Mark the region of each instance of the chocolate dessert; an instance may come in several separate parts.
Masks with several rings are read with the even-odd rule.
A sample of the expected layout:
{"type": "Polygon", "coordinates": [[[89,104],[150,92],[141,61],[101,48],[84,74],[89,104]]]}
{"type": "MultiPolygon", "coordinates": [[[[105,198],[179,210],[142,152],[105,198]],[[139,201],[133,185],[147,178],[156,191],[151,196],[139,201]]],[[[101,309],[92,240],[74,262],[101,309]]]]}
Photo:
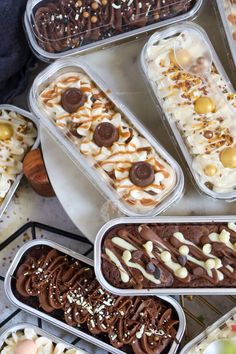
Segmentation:
{"type": "Polygon", "coordinates": [[[61,52],[101,40],[164,20],[185,13],[191,9],[195,3],[195,0],[95,0],[50,0],[48,1],[42,1],[35,6],[33,10],[33,29],[40,47],[49,52],[61,52]]]}
{"type": "Polygon", "coordinates": [[[12,279],[12,288],[18,300],[47,314],[98,338],[127,353],[148,353],[152,354],[167,353],[176,336],[178,325],[178,319],[170,305],[153,296],[143,297],[121,297],[110,294],[101,287],[95,277],[92,267],[54,249],[48,246],[42,245],[33,247],[24,254],[12,279]]]}
{"type": "Polygon", "coordinates": [[[115,226],[107,232],[103,239],[102,252],[102,272],[108,283],[117,288],[133,288],[138,289],[161,288],[187,288],[236,287],[236,223],[189,224],[181,223],[179,224],[135,224],[115,226]]]}

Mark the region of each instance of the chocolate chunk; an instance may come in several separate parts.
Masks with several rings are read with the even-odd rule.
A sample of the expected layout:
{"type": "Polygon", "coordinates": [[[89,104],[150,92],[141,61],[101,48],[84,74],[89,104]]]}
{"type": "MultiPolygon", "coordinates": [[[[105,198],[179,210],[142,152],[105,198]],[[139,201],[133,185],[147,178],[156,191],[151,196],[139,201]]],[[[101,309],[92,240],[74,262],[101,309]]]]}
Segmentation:
{"type": "Polygon", "coordinates": [[[150,273],[154,273],[156,271],[156,267],[153,263],[149,262],[146,266],[146,271],[150,273]]]}
{"type": "Polygon", "coordinates": [[[129,173],[129,177],[132,183],[138,186],[145,187],[153,183],[155,179],[155,175],[153,167],[148,163],[144,161],[140,162],[138,162],[133,164],[133,165],[130,169],[129,173]]]}
{"type": "Polygon", "coordinates": [[[141,260],[141,259],[143,255],[143,251],[141,250],[134,250],[136,251],[132,252],[132,258],[134,261],[138,261],[141,260]]]}
{"type": "Polygon", "coordinates": [[[200,267],[197,267],[193,269],[193,274],[197,276],[202,276],[204,273],[204,269],[200,267]]]}
{"type": "Polygon", "coordinates": [[[108,122],[104,122],[99,124],[98,124],[94,132],[94,142],[100,147],[111,147],[115,141],[117,141],[119,138],[119,133],[117,128],[112,124],[108,122]]]}
{"type": "Polygon", "coordinates": [[[85,99],[84,95],[79,89],[75,88],[68,88],[70,89],[66,89],[62,94],[61,99],[62,108],[69,113],[73,113],[77,111],[79,107],[83,106],[85,99]]]}
{"type": "Polygon", "coordinates": [[[209,130],[206,130],[203,135],[204,135],[205,138],[210,139],[213,137],[213,132],[209,130]]]}
{"type": "Polygon", "coordinates": [[[187,257],[185,255],[181,255],[178,257],[178,261],[180,265],[185,266],[185,265],[187,262],[187,257]]]}
{"type": "Polygon", "coordinates": [[[160,279],[161,275],[161,271],[160,268],[156,267],[156,269],[154,273],[154,276],[156,279],[160,279]]]}

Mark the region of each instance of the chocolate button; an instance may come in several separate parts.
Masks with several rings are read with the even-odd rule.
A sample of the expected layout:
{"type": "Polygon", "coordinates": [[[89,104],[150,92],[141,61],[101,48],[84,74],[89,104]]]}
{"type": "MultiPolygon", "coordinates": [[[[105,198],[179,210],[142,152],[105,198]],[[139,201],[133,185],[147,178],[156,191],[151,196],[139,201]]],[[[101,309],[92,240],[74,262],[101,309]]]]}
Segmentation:
{"type": "Polygon", "coordinates": [[[178,261],[180,265],[184,266],[187,262],[187,257],[185,255],[181,255],[178,257],[178,261]]]}
{"type": "Polygon", "coordinates": [[[156,270],[156,268],[154,264],[150,262],[146,265],[146,271],[150,273],[154,273],[156,270]]]}
{"type": "Polygon", "coordinates": [[[69,113],[73,113],[77,111],[79,107],[83,106],[85,100],[84,99],[84,95],[79,89],[75,88],[68,88],[70,89],[66,89],[62,94],[61,99],[61,103],[65,111],[66,111],[69,113]]]}
{"type": "Polygon", "coordinates": [[[155,174],[152,166],[148,163],[143,161],[144,162],[138,162],[133,164],[133,165],[130,169],[129,173],[129,177],[132,183],[138,186],[145,187],[153,183],[155,179],[155,174]]]}
{"type": "Polygon", "coordinates": [[[98,124],[95,130],[94,135],[94,140],[96,144],[100,147],[108,147],[112,146],[113,143],[119,139],[119,135],[118,130],[114,125],[108,122],[104,122],[99,124],[98,124]]]}

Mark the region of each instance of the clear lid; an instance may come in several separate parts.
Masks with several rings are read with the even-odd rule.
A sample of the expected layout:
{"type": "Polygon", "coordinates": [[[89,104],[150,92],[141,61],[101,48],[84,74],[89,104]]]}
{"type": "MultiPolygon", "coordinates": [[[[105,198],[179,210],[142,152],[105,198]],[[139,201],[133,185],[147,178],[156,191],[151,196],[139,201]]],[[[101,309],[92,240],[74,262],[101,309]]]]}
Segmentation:
{"type": "Polygon", "coordinates": [[[228,354],[236,352],[235,340],[236,338],[236,307],[222,317],[217,321],[210,326],[203,332],[201,333],[184,347],[180,353],[181,354],[222,354],[226,353],[228,354]]]}
{"type": "Polygon", "coordinates": [[[236,1],[232,0],[217,0],[217,2],[219,10],[224,26],[228,39],[230,47],[234,59],[235,65],[236,63],[236,1]]]}
{"type": "Polygon", "coordinates": [[[236,96],[225,72],[207,35],[201,27],[190,23],[173,27],[154,34],[144,48],[142,55],[142,67],[151,86],[153,94],[160,104],[171,129],[188,164],[197,185],[203,192],[213,197],[230,201],[236,199],[236,125],[235,121],[236,105],[236,96]],[[181,48],[175,46],[180,37],[187,33],[195,33],[195,37],[189,35],[187,44],[181,48]],[[207,66],[213,60],[208,72],[200,67],[206,63],[206,55],[201,53],[208,54],[207,66]],[[183,67],[188,68],[188,62],[192,63],[193,56],[198,64],[185,71],[183,67]],[[202,40],[195,42],[194,37],[202,40]]]}
{"type": "Polygon", "coordinates": [[[159,1],[153,0],[45,0],[41,1],[35,0],[28,1],[27,13],[31,28],[38,42],[39,46],[48,52],[56,53],[79,47],[137,29],[145,27],[189,12],[196,4],[198,0],[163,0],[159,1]]]}
{"type": "Polygon", "coordinates": [[[154,215],[164,210],[182,196],[183,186],[183,173],[177,163],[143,126],[111,92],[101,80],[82,60],[65,59],[55,62],[37,77],[32,87],[30,95],[30,107],[41,118],[41,122],[48,128],[53,137],[57,139],[72,159],[107,198],[117,204],[119,209],[127,215],[154,215]]]}

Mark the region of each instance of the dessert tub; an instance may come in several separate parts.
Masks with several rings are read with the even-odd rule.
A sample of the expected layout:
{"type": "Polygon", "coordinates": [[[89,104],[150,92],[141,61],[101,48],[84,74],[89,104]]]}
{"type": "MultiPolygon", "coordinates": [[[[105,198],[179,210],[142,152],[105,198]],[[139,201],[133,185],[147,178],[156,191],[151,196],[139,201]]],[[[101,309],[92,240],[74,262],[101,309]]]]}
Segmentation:
{"type": "Polygon", "coordinates": [[[39,144],[38,120],[30,113],[17,107],[10,105],[0,105],[0,121],[1,129],[0,134],[1,158],[0,199],[0,217],[2,216],[13,196],[23,176],[23,171],[22,162],[25,155],[30,149],[36,148],[39,144]]]}
{"type": "Polygon", "coordinates": [[[5,291],[10,301],[18,307],[49,322],[102,348],[112,353],[134,353],[138,350],[149,353],[149,349],[144,350],[142,342],[153,351],[155,347],[162,353],[175,353],[185,330],[185,317],[181,306],[173,298],[152,296],[140,297],[117,297],[105,291],[96,280],[93,270],[93,262],[89,259],[59,245],[53,242],[45,240],[30,241],[20,249],[10,267],[5,279],[5,291]],[[155,319],[152,323],[152,329],[148,330],[153,314],[155,319]],[[129,325],[128,330],[121,331],[125,323],[129,325]]]}
{"type": "Polygon", "coordinates": [[[216,0],[216,1],[221,18],[226,34],[230,48],[231,52],[235,64],[236,66],[236,4],[234,1],[228,0],[216,0]]]}
{"type": "MultiPolygon", "coordinates": [[[[171,137],[178,146],[184,157],[195,184],[200,191],[215,199],[230,201],[234,201],[236,197],[236,166],[235,162],[236,150],[235,120],[236,102],[235,94],[232,86],[205,31],[198,25],[188,23],[178,25],[154,34],[149,40],[143,49],[141,56],[141,67],[153,97],[169,129],[171,137]],[[195,74],[180,67],[176,57],[176,46],[180,39],[186,37],[185,33],[191,33],[193,41],[189,41],[189,47],[194,51],[194,55],[201,55],[197,60],[197,65],[190,68],[196,70],[195,74]],[[213,63],[209,68],[210,72],[206,78],[197,71],[200,66],[206,65],[206,73],[208,64],[207,53],[204,57],[204,50],[210,51],[208,56],[212,57],[213,63]],[[194,46],[195,37],[202,39],[194,46]]],[[[182,49],[177,53],[185,66],[192,61],[192,53],[186,49],[182,49]]]]}
{"type": "Polygon", "coordinates": [[[41,353],[62,354],[86,354],[86,352],[72,345],[49,333],[38,327],[28,323],[18,323],[20,324],[13,325],[4,330],[0,331],[0,352],[3,354],[15,353],[15,349],[22,350],[23,348],[25,354],[29,354],[31,349],[37,348],[37,353],[41,353]],[[26,343],[26,347],[22,346],[24,341],[29,341],[32,343],[26,343]],[[19,342],[20,346],[21,349],[19,349],[19,342]]]}
{"type": "Polygon", "coordinates": [[[86,3],[85,1],[70,0],[66,1],[58,0],[53,4],[49,1],[35,0],[30,0],[27,4],[24,20],[25,31],[30,45],[35,54],[41,59],[45,61],[50,61],[66,56],[86,52],[93,49],[103,48],[108,45],[122,41],[132,37],[135,38],[152,30],[184,20],[194,18],[197,14],[202,5],[203,0],[175,0],[167,4],[163,1],[156,3],[151,3],[145,0],[138,3],[135,1],[119,2],[111,0],[95,1],[91,0],[86,3]]]}
{"type": "MultiPolygon", "coordinates": [[[[227,340],[234,338],[236,338],[236,307],[223,316],[217,321],[210,326],[187,344],[184,347],[179,354],[202,354],[206,351],[217,353],[216,352],[217,349],[213,347],[209,348],[210,344],[212,346],[213,342],[220,339],[227,340]]],[[[224,347],[225,353],[235,353],[235,346],[233,350],[231,345],[227,348],[228,352],[224,347]]]]}
{"type": "Polygon", "coordinates": [[[236,230],[235,217],[231,216],[188,217],[134,218],[123,218],[111,220],[102,227],[97,235],[95,243],[95,270],[97,278],[104,288],[114,294],[127,295],[141,294],[182,295],[215,295],[236,294],[236,247],[236,230]]]}
{"type": "Polygon", "coordinates": [[[56,62],[50,66],[36,78],[31,89],[29,98],[31,110],[40,118],[41,122],[65,150],[68,155],[107,199],[112,201],[122,213],[133,216],[144,215],[154,215],[160,213],[181,198],[183,192],[184,180],[182,171],[177,163],[136,118],[114,95],[102,80],[80,59],[72,59],[68,58],[56,62]]]}

